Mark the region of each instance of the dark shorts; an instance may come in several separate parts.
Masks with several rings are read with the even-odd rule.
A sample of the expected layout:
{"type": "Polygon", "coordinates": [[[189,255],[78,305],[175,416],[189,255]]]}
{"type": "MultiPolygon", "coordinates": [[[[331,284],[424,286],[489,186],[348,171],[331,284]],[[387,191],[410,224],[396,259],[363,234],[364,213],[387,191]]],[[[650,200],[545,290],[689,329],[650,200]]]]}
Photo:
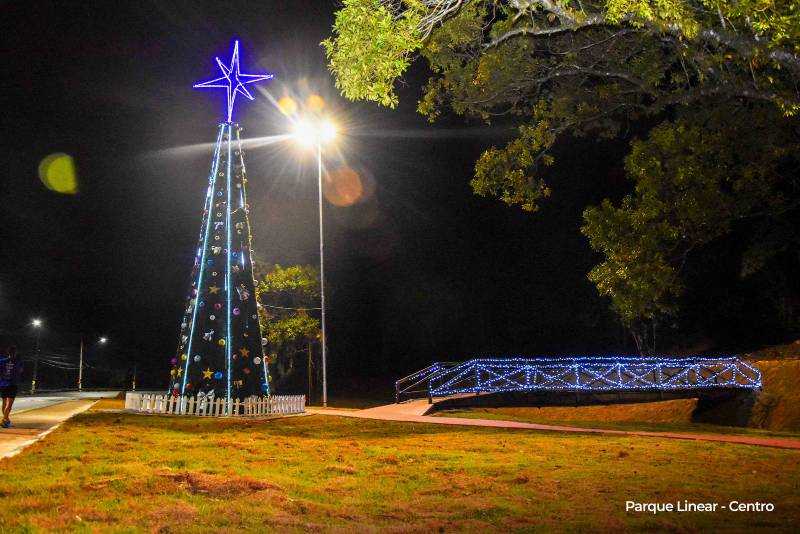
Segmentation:
{"type": "Polygon", "coordinates": [[[7,386],[0,389],[0,397],[4,399],[9,398],[13,399],[17,396],[18,388],[17,384],[12,386],[7,386]]]}

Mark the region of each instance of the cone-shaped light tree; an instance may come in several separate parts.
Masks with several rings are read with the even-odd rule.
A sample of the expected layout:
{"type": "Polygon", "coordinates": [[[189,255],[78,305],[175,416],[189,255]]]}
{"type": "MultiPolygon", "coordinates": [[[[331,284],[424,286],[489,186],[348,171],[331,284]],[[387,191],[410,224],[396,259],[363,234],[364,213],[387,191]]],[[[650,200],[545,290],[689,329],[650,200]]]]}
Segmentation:
{"type": "Polygon", "coordinates": [[[252,258],[251,237],[246,190],[246,178],[239,126],[232,118],[237,94],[253,99],[246,85],[271,79],[273,74],[241,74],[239,64],[238,42],[236,40],[230,66],[215,58],[223,76],[193,86],[197,88],[220,88],[227,91],[227,120],[220,123],[213,155],[198,244],[191,277],[191,285],[181,325],[177,352],[172,360],[170,387],[173,394],[195,396],[201,399],[225,398],[229,411],[231,399],[270,394],[267,359],[264,355],[258,317],[252,258]]]}

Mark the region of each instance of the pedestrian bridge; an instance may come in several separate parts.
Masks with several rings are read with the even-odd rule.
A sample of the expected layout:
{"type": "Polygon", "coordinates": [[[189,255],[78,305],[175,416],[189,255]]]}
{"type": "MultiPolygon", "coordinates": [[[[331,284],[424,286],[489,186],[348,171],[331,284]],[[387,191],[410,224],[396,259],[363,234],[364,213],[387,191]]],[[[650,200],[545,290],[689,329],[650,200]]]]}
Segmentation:
{"type": "Polygon", "coordinates": [[[620,394],[633,392],[644,393],[688,393],[692,396],[715,390],[761,389],[761,372],[738,357],[693,357],[677,358],[655,357],[561,357],[549,358],[473,359],[466,362],[438,362],[397,381],[395,392],[397,402],[411,398],[449,397],[470,394],[521,392],[546,394],[557,393],[601,393],[620,394]]]}

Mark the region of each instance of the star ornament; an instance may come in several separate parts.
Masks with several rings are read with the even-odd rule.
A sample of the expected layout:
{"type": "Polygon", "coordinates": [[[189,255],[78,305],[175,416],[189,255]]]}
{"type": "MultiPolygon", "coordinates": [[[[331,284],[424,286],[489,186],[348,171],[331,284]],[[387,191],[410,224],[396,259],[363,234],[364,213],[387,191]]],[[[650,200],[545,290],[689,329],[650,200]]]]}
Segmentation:
{"type": "Polygon", "coordinates": [[[238,40],[234,42],[234,48],[230,66],[226,66],[217,56],[216,61],[223,75],[218,78],[195,84],[193,88],[224,88],[227,92],[227,122],[231,123],[237,93],[251,100],[255,99],[245,86],[254,83],[269,80],[274,78],[274,74],[270,73],[258,74],[243,74],[240,72],[238,40]]]}

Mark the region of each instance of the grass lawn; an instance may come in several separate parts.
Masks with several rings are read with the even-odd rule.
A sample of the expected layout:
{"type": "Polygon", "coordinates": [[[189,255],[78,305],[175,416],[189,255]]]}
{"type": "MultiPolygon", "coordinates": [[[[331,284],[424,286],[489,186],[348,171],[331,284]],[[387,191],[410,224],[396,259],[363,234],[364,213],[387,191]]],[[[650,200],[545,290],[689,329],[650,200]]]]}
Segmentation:
{"type": "Polygon", "coordinates": [[[23,453],[0,463],[0,532],[70,531],[101,532],[254,532],[329,531],[460,532],[639,531],[796,531],[800,526],[800,451],[676,440],[564,434],[372,421],[319,415],[260,421],[143,416],[93,411],[78,416],[23,453]],[[693,501],[727,503],[732,500],[774,502],[775,512],[626,514],[623,505],[628,499],[658,502],[693,501]]]}

